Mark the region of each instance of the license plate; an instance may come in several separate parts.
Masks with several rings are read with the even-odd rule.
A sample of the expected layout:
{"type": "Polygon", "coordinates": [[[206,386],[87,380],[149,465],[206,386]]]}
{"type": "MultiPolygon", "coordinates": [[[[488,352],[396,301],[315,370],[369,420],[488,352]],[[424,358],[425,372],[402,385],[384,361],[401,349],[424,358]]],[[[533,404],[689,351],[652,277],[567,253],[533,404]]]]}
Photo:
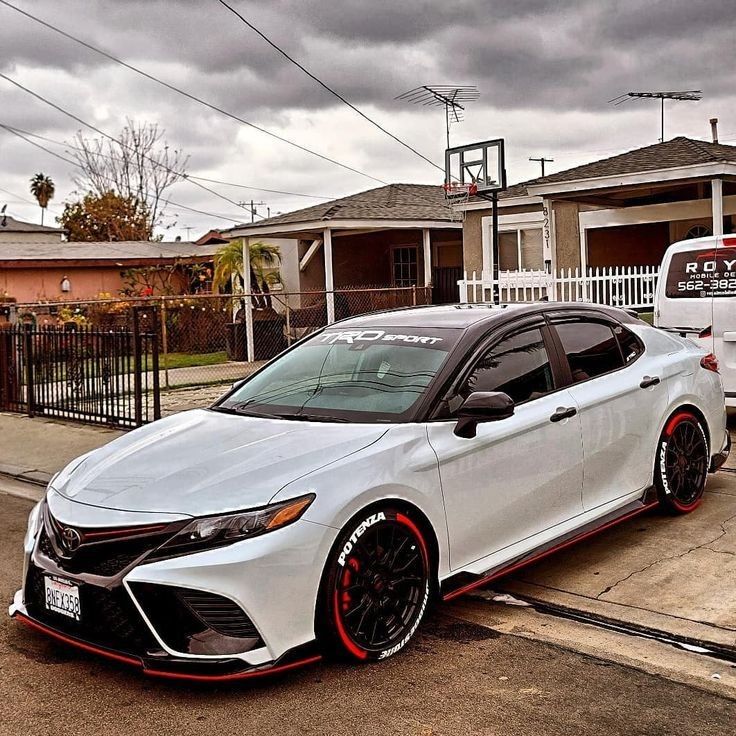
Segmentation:
{"type": "Polygon", "coordinates": [[[44,580],[45,584],[45,601],[46,609],[53,612],[67,616],[79,622],[81,614],[81,607],[78,586],[70,582],[54,576],[45,576],[44,580]]]}

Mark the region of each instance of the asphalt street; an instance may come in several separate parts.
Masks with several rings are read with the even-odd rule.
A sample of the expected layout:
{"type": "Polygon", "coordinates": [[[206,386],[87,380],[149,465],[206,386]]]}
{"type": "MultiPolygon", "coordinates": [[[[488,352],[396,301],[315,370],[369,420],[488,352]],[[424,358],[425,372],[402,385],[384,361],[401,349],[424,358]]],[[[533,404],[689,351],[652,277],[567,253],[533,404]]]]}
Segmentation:
{"type": "MultiPolygon", "coordinates": [[[[51,642],[5,617],[0,620],[0,733],[4,736],[68,733],[121,734],[333,734],[410,734],[422,736],[445,734],[551,735],[592,734],[732,736],[736,722],[736,702],[709,692],[562,647],[505,634],[448,615],[448,609],[439,608],[431,617],[414,644],[400,655],[380,665],[356,666],[328,663],[257,682],[214,687],[155,681],[126,668],[51,642]]],[[[7,603],[20,581],[21,541],[31,501],[0,494],[5,531],[0,540],[0,597],[7,603]]]]}

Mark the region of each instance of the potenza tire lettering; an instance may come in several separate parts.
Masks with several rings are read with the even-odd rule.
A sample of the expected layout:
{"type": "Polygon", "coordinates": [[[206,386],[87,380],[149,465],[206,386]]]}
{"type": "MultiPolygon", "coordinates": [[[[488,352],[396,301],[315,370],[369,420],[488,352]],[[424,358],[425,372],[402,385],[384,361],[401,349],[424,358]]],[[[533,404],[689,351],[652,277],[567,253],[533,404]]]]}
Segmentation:
{"type": "Polygon", "coordinates": [[[338,558],[338,564],[342,567],[344,567],[346,559],[352,550],[354,545],[369,527],[380,521],[384,521],[386,517],[383,511],[370,516],[359,524],[359,525],[351,535],[349,539],[345,544],[338,558]]]}

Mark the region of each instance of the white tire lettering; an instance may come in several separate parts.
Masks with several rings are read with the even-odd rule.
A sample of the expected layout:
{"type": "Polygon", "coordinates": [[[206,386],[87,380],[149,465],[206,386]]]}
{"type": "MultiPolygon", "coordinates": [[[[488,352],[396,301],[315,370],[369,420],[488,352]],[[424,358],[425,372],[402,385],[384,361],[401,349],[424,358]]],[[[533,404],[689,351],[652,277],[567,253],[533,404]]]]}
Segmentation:
{"type": "Polygon", "coordinates": [[[369,528],[380,521],[385,521],[387,516],[382,512],[378,512],[363,520],[353,532],[344,546],[338,558],[338,563],[341,567],[345,566],[346,560],[358,538],[369,528]]]}

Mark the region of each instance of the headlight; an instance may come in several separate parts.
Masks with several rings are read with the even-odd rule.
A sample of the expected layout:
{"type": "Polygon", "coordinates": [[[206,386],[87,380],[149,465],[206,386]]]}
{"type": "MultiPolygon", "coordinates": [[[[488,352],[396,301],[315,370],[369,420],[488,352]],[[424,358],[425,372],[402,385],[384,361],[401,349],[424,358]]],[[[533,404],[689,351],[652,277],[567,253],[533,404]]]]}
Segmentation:
{"type": "Polygon", "coordinates": [[[214,548],[259,535],[285,526],[298,520],[315,498],[313,493],[287,501],[276,503],[260,509],[244,512],[196,519],[183,528],[172,538],[159,548],[159,553],[170,553],[179,554],[214,548]]]}

